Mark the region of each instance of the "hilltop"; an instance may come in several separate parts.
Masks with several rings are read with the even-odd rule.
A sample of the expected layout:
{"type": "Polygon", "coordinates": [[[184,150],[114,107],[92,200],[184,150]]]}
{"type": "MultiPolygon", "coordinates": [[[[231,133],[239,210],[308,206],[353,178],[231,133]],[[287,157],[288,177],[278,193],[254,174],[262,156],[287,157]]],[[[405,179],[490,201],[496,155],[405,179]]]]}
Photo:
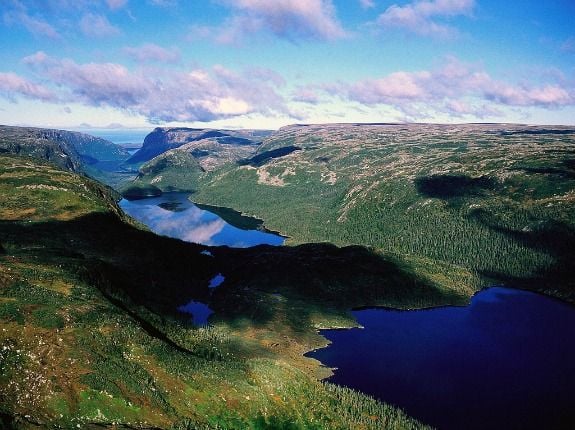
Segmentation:
{"type": "Polygon", "coordinates": [[[271,131],[259,130],[236,130],[181,128],[164,128],[158,127],[145,138],[142,148],[129,159],[127,163],[139,163],[146,162],[167,151],[186,146],[182,151],[195,153],[196,158],[202,158],[212,154],[216,154],[221,150],[226,151],[225,147],[239,147],[244,149],[251,147],[257,147],[263,138],[271,134],[271,131]]]}

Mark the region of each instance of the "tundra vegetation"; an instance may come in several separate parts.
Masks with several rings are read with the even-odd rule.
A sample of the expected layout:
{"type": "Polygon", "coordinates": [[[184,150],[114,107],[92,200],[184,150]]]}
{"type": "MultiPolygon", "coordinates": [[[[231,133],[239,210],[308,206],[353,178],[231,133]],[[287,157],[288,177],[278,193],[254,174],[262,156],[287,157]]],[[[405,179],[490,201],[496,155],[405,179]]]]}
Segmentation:
{"type": "Polygon", "coordinates": [[[550,128],[503,125],[336,125],[287,127],[272,134],[215,130],[157,129],[139,154],[111,156],[105,143],[92,152],[62,132],[4,127],[0,132],[0,421],[7,428],[113,426],[120,428],[327,428],[342,429],[421,428],[425,426],[398,410],[356,392],[320,381],[331,372],[303,354],[327,344],[317,329],[355,326],[348,310],[362,306],[386,306],[405,309],[465,303],[478,288],[496,282],[545,292],[571,302],[575,300],[573,277],[575,201],[575,130],[563,127],[550,128]],[[267,228],[289,236],[288,246],[238,249],[208,247],[157,236],[124,215],[116,204],[120,194],[85,174],[139,197],[169,191],[189,191],[194,202],[235,209],[263,220],[267,228]],[[214,312],[207,327],[196,327],[176,308],[192,300],[206,303],[214,312]],[[225,282],[212,292],[207,286],[216,273],[225,273],[225,282]]]}
{"type": "Polygon", "coordinates": [[[442,303],[460,300],[457,292],[432,288],[393,262],[361,248],[338,248],[329,245],[277,248],[263,246],[248,250],[212,248],[206,256],[206,247],[154,235],[124,216],[116,205],[117,193],[90,179],[27,156],[0,155],[0,417],[3,427],[11,428],[115,426],[119,428],[177,428],[200,429],[235,428],[326,428],[343,429],[420,428],[425,427],[397,409],[350,390],[319,381],[330,372],[302,353],[326,344],[316,330],[321,327],[346,327],[354,324],[347,313],[348,306],[376,301],[383,304],[442,303]],[[207,327],[193,327],[188,316],[175,309],[191,299],[203,300],[217,312],[207,327]],[[209,280],[221,270],[226,273],[226,282],[210,295],[209,280]]]}
{"type": "MultiPolygon", "coordinates": [[[[181,178],[173,183],[159,182],[159,189],[170,189],[170,185],[193,192],[193,202],[229,207],[264,220],[266,227],[290,237],[288,244],[328,242],[339,246],[360,245],[400,260],[414,272],[440,284],[453,281],[467,294],[495,282],[540,291],[574,302],[575,296],[572,273],[575,247],[575,129],[564,127],[543,127],[496,124],[438,125],[410,124],[330,124],[288,126],[265,138],[253,156],[197,174],[189,180],[172,165],[166,168],[172,177],[181,178]]],[[[153,159],[145,165],[136,183],[149,183],[162,174],[162,169],[149,173],[159,160],[153,159]]]]}

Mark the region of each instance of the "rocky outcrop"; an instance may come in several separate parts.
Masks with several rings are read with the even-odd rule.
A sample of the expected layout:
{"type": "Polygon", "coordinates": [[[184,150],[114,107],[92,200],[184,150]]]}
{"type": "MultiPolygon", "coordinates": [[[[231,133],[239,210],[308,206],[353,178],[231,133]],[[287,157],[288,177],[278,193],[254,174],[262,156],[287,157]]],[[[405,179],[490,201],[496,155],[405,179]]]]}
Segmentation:
{"type": "Polygon", "coordinates": [[[164,128],[158,127],[145,138],[142,148],[129,159],[127,163],[141,163],[146,162],[167,151],[195,142],[207,140],[214,144],[244,146],[258,145],[263,138],[272,132],[257,130],[222,130],[190,128],[164,128]]]}
{"type": "Polygon", "coordinates": [[[75,172],[83,171],[83,166],[86,160],[90,164],[99,161],[119,161],[124,160],[130,155],[126,151],[109,141],[82,133],[60,130],[25,127],[0,126],[0,152],[33,157],[48,161],[63,169],[75,172]]]}

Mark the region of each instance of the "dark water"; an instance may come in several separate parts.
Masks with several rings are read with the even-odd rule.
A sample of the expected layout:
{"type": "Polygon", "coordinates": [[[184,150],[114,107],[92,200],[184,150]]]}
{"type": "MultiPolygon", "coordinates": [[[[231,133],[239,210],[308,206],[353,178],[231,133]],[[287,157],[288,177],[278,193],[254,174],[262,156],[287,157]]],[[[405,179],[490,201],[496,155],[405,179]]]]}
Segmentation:
{"type": "Polygon", "coordinates": [[[364,329],[326,330],[321,333],[334,343],[327,348],[308,354],[329,366],[338,368],[330,381],[365,392],[383,401],[399,406],[409,414],[427,423],[442,429],[575,429],[575,308],[559,301],[530,292],[494,287],[477,294],[468,307],[448,307],[417,311],[398,311],[378,309],[363,310],[352,312],[364,329]]]}
{"type": "Polygon", "coordinates": [[[214,246],[226,245],[232,247],[249,247],[262,244],[275,245],[282,245],[285,238],[275,234],[258,230],[252,230],[244,229],[233,226],[217,215],[209,211],[200,209],[188,200],[189,193],[168,193],[158,197],[129,201],[125,199],[120,201],[121,208],[129,215],[146,225],[153,231],[159,234],[180,239],[191,242],[214,246]]]}
{"type": "MultiPolygon", "coordinates": [[[[120,201],[120,206],[126,213],[144,224],[158,234],[176,238],[191,242],[214,246],[225,245],[232,247],[248,247],[262,244],[275,245],[282,245],[285,239],[279,235],[255,229],[249,229],[248,225],[262,229],[261,222],[255,219],[253,223],[247,223],[247,218],[228,209],[226,213],[226,220],[212,212],[199,208],[188,200],[189,193],[168,193],[163,196],[130,201],[125,199],[120,201]],[[235,219],[242,221],[237,227],[227,222],[235,219]]],[[[191,322],[197,326],[207,325],[210,316],[214,313],[207,303],[192,300],[176,309],[180,312],[191,316],[191,322]]],[[[209,282],[208,287],[211,292],[225,282],[225,276],[221,273],[216,273],[209,282]]],[[[213,256],[212,251],[205,250],[201,253],[208,256],[213,256]]]]}
{"type": "Polygon", "coordinates": [[[213,277],[210,281],[208,287],[210,289],[214,289],[220,286],[225,280],[225,276],[224,276],[220,273],[219,273],[213,277]]]}
{"type": "Polygon", "coordinates": [[[206,304],[192,300],[186,304],[178,307],[178,311],[183,313],[192,315],[192,323],[197,326],[204,326],[208,324],[208,320],[210,315],[214,313],[206,304]]]}

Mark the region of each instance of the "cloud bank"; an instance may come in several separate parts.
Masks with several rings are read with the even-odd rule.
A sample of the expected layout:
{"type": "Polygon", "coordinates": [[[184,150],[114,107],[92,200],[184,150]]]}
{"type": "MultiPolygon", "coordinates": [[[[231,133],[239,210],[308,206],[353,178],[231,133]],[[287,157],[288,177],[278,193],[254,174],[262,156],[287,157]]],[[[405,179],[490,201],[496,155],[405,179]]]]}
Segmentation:
{"type": "MultiPolygon", "coordinates": [[[[145,67],[133,71],[122,65],[113,63],[91,63],[79,64],[72,60],[52,58],[41,51],[23,60],[41,79],[51,83],[53,87],[58,89],[58,99],[64,102],[76,102],[91,106],[107,106],[143,115],[152,122],[189,121],[209,121],[254,113],[269,115],[289,112],[283,99],[276,90],[284,83],[280,76],[264,69],[253,69],[240,74],[220,66],[215,66],[210,69],[195,69],[188,71],[170,70],[145,67]]],[[[42,93],[42,88],[13,75],[5,78],[6,88],[10,93],[43,99],[50,97],[50,93],[42,93]]]]}
{"type": "Polygon", "coordinates": [[[259,31],[266,30],[277,36],[292,39],[335,40],[346,36],[346,32],[336,17],[335,8],[330,0],[220,0],[220,2],[233,10],[234,14],[222,28],[217,40],[223,43],[232,43],[245,36],[259,31]]]}
{"type": "Polygon", "coordinates": [[[158,62],[163,63],[178,63],[181,58],[180,51],[176,48],[167,49],[151,43],[148,43],[143,45],[135,47],[126,47],[122,50],[128,57],[137,62],[142,63],[158,62]]]}
{"type": "MultiPolygon", "coordinates": [[[[431,113],[445,113],[455,116],[471,115],[480,118],[499,115],[499,107],[536,107],[548,109],[554,109],[575,105],[575,88],[555,83],[534,84],[532,83],[512,84],[492,78],[487,72],[475,66],[463,63],[454,58],[448,58],[442,66],[430,71],[426,70],[409,72],[405,71],[394,72],[378,78],[361,80],[351,83],[335,83],[318,86],[325,94],[335,95],[346,101],[359,103],[366,106],[387,105],[405,113],[410,120],[424,118],[431,113]]],[[[305,101],[300,96],[299,101],[305,101]]]]}
{"type": "Polygon", "coordinates": [[[392,5],[382,14],[377,18],[377,23],[385,28],[397,28],[425,36],[432,36],[444,38],[452,37],[457,34],[457,30],[449,25],[439,22],[444,19],[460,15],[470,16],[475,6],[475,0],[424,0],[410,3],[404,6],[400,6],[396,4],[392,5]]]}

